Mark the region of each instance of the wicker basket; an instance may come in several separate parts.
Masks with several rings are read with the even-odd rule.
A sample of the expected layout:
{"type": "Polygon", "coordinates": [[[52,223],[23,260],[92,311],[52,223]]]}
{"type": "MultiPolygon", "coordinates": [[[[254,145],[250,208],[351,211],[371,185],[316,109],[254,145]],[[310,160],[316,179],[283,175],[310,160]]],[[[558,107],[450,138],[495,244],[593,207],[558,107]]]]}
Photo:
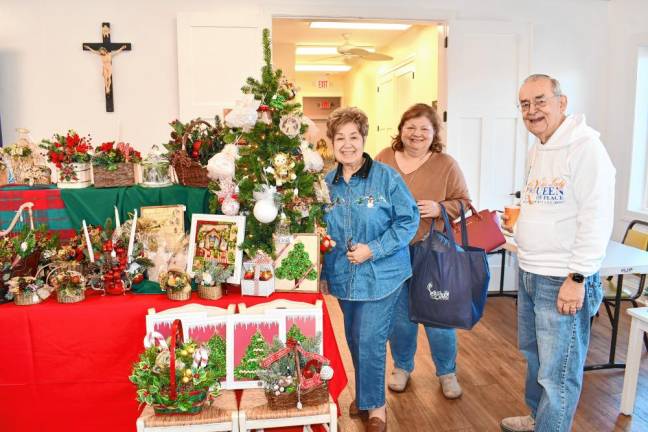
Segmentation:
{"type": "Polygon", "coordinates": [[[135,185],[135,173],[134,164],[130,162],[124,162],[117,164],[117,169],[110,171],[105,166],[93,165],[94,183],[95,188],[120,187],[135,185]]]}
{"type": "MultiPolygon", "coordinates": [[[[266,391],[265,393],[269,408],[273,410],[282,410],[295,408],[298,402],[297,392],[295,391],[291,393],[281,393],[278,396],[274,393],[270,391],[266,391]]],[[[327,385],[324,383],[309,390],[301,391],[300,400],[303,406],[316,406],[328,402],[329,396],[327,385]]]]}
{"type": "Polygon", "coordinates": [[[84,290],[79,290],[79,294],[73,295],[69,295],[60,290],[57,290],[57,299],[59,303],[74,303],[82,301],[85,299],[85,295],[84,290]]]}
{"type": "Polygon", "coordinates": [[[174,153],[171,160],[172,165],[178,179],[179,184],[187,186],[200,187],[207,187],[210,181],[207,175],[207,169],[198,162],[190,158],[184,150],[179,150],[174,153]]]}
{"type": "Polygon", "coordinates": [[[179,301],[186,301],[190,299],[191,297],[191,291],[185,292],[187,291],[182,290],[176,291],[171,291],[173,290],[167,288],[166,291],[167,296],[170,300],[179,301]]]}
{"type": "Polygon", "coordinates": [[[205,286],[201,284],[198,287],[198,293],[200,298],[214,300],[220,299],[223,295],[222,285],[218,284],[214,286],[205,286]]]}
{"type": "Polygon", "coordinates": [[[21,291],[14,295],[14,303],[17,305],[32,305],[40,303],[41,301],[40,297],[34,292],[28,293],[21,291]]]}
{"type": "MultiPolygon", "coordinates": [[[[175,402],[177,393],[182,392],[182,388],[178,388],[176,381],[175,368],[175,354],[176,346],[184,342],[182,326],[181,320],[177,319],[172,323],[171,332],[171,342],[169,348],[171,359],[169,371],[170,385],[168,391],[169,399],[175,402]]],[[[177,408],[173,408],[160,404],[152,405],[156,414],[182,414],[187,413],[192,414],[196,414],[202,411],[209,392],[207,388],[193,390],[188,393],[192,402],[192,408],[188,411],[181,411],[177,408]]]]}
{"type": "Polygon", "coordinates": [[[37,272],[41,254],[41,249],[37,249],[24,259],[20,259],[16,265],[11,269],[11,277],[24,276],[35,276],[37,272]]]}

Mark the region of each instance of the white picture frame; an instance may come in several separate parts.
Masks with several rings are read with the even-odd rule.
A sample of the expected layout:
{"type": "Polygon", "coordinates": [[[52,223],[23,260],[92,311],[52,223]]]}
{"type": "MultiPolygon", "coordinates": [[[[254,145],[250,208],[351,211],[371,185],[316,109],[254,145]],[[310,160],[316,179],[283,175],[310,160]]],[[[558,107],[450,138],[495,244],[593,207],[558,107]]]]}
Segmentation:
{"type": "Polygon", "coordinates": [[[202,259],[212,259],[235,266],[232,276],[228,278],[227,282],[233,284],[240,284],[243,258],[243,252],[240,246],[243,242],[245,237],[245,216],[235,216],[204,214],[192,214],[186,272],[191,276],[194,277],[194,261],[198,256],[202,259]],[[234,241],[232,227],[236,227],[235,239],[234,241]],[[226,233],[226,237],[219,237],[220,233],[226,233]]]}

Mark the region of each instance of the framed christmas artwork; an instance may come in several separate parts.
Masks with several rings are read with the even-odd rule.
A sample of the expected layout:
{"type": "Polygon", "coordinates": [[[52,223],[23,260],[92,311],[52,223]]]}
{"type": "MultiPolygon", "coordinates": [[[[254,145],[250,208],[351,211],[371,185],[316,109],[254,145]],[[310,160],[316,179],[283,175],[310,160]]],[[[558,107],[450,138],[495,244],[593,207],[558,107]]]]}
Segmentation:
{"type": "Polygon", "coordinates": [[[175,319],[181,319],[183,326],[183,336],[186,336],[185,322],[190,322],[204,320],[208,317],[205,312],[187,312],[165,313],[149,313],[146,317],[146,333],[156,332],[162,335],[165,339],[171,336],[171,328],[172,324],[175,319]]]}
{"type": "Polygon", "coordinates": [[[276,337],[285,343],[285,322],[278,317],[267,314],[259,315],[237,314],[228,317],[227,336],[227,346],[232,348],[227,350],[227,378],[223,388],[230,389],[259,388],[261,383],[256,374],[259,364],[263,359],[268,348],[276,337]]]}
{"type": "Polygon", "coordinates": [[[286,332],[284,339],[293,338],[303,343],[305,339],[312,339],[319,338],[319,342],[317,345],[317,352],[323,355],[323,346],[322,342],[323,332],[323,319],[322,300],[317,300],[315,304],[281,299],[255,305],[248,308],[245,304],[241,303],[238,305],[240,314],[255,315],[263,314],[278,318],[282,321],[286,332]]]}
{"type": "Polygon", "coordinates": [[[141,207],[141,217],[156,221],[159,225],[154,234],[158,237],[158,243],[164,240],[167,249],[172,250],[181,242],[185,231],[185,219],[184,217],[186,209],[185,205],[169,205],[165,206],[153,206],[141,207]]]}
{"type": "Polygon", "coordinates": [[[207,214],[193,214],[190,233],[187,263],[187,272],[193,276],[196,269],[204,267],[205,260],[228,266],[233,266],[233,274],[226,282],[236,284],[240,284],[243,253],[239,246],[243,242],[245,233],[245,217],[207,214]]]}
{"type": "Polygon", "coordinates": [[[300,233],[293,234],[290,243],[281,245],[277,251],[277,255],[274,262],[275,268],[275,291],[294,292],[318,292],[319,288],[319,258],[320,254],[319,249],[320,244],[318,235],[313,233],[300,233]]]}

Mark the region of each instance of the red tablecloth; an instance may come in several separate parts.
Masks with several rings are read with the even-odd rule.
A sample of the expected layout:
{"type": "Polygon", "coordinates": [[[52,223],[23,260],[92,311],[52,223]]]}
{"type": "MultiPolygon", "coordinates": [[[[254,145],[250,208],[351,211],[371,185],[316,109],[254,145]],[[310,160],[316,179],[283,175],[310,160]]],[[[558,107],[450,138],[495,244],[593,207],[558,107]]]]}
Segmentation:
{"type": "MultiPolygon", "coordinates": [[[[134,431],[139,411],[135,396],[135,387],[128,379],[133,364],[143,349],[142,341],[145,334],[145,318],[148,308],[152,307],[159,311],[186,303],[169,301],[164,295],[134,295],[103,297],[92,291],[84,302],[73,304],[59,304],[53,297],[41,304],[32,306],[0,305],[0,344],[2,356],[0,367],[0,431],[78,432],[111,432],[134,431]]],[[[327,311],[324,303],[323,335],[324,355],[329,358],[335,374],[329,385],[330,391],[335,401],[346,385],[347,379],[327,311]]],[[[250,305],[281,298],[312,303],[323,297],[319,294],[298,294],[276,293],[267,299],[258,297],[242,297],[237,293],[228,295],[216,301],[201,300],[194,292],[192,302],[224,307],[228,304],[244,302],[250,305]]]]}

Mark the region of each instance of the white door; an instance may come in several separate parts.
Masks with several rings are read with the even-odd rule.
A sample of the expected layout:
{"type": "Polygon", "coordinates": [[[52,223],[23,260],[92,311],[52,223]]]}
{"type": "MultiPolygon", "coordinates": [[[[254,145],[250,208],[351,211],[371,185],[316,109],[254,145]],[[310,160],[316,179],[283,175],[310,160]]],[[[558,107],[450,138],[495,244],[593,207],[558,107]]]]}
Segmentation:
{"type": "Polygon", "coordinates": [[[504,205],[511,203],[510,193],[520,189],[522,180],[526,155],[526,131],[517,108],[517,94],[520,84],[529,72],[529,27],[520,23],[465,21],[450,21],[447,56],[448,110],[447,134],[448,140],[448,152],[457,159],[465,175],[475,207],[481,208],[502,209],[504,205]]]}
{"type": "MultiPolygon", "coordinates": [[[[447,57],[447,103],[448,121],[447,126],[448,152],[456,158],[465,175],[474,205],[478,208],[501,209],[512,202],[511,193],[522,188],[528,136],[517,108],[517,93],[520,85],[529,72],[530,33],[528,25],[518,23],[467,21],[451,21],[449,25],[447,57]]],[[[490,290],[498,290],[502,267],[500,255],[488,256],[491,272],[490,290]]],[[[505,290],[515,289],[517,280],[515,259],[508,259],[505,275],[505,290]]]]}
{"type": "Polygon", "coordinates": [[[212,119],[216,114],[222,115],[223,109],[233,107],[236,100],[241,98],[241,88],[249,76],[260,78],[263,63],[262,42],[262,28],[271,28],[271,16],[258,8],[244,11],[230,11],[226,8],[217,14],[203,13],[179,14],[177,18],[179,117],[182,122],[197,117],[212,119]]]}
{"type": "Polygon", "coordinates": [[[379,77],[377,89],[377,115],[378,121],[377,127],[376,144],[369,150],[373,150],[373,154],[376,154],[384,148],[391,144],[391,137],[394,133],[394,130],[397,125],[394,122],[394,83],[393,76],[391,73],[384,76],[379,77]]]}

